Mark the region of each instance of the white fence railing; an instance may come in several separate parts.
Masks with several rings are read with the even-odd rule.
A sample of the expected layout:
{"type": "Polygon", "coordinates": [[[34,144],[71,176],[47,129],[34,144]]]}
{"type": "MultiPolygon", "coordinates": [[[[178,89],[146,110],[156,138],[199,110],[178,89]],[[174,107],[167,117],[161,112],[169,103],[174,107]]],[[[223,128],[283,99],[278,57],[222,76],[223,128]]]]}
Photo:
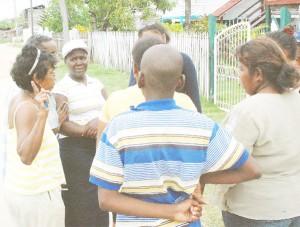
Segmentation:
{"type": "MultiPolygon", "coordinates": [[[[116,69],[129,72],[132,66],[132,61],[131,50],[138,37],[136,32],[108,32],[97,31],[89,33],[88,43],[91,48],[91,60],[95,63],[97,63],[105,67],[115,68],[116,69]]],[[[193,33],[189,34],[181,33],[171,33],[171,40],[170,45],[178,50],[187,54],[191,57],[195,65],[197,71],[199,88],[200,92],[203,96],[208,97],[209,93],[209,45],[208,34],[204,33],[193,33]]]]}
{"type": "Polygon", "coordinates": [[[238,46],[247,42],[250,38],[250,24],[247,22],[243,22],[231,26],[221,32],[215,37],[214,61],[214,103],[221,108],[226,110],[230,110],[233,106],[246,97],[246,95],[240,83],[238,68],[238,62],[234,54],[235,51],[238,46]]]}

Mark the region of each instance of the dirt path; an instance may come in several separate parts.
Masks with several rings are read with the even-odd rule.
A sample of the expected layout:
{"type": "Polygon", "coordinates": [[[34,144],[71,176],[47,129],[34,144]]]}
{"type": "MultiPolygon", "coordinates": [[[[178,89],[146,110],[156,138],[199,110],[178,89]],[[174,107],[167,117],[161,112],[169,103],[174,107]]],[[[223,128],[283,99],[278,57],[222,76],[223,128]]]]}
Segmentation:
{"type": "MultiPolygon", "coordinates": [[[[2,128],[3,122],[3,111],[2,111],[8,90],[12,81],[10,74],[10,71],[13,64],[18,53],[20,53],[21,49],[13,46],[10,44],[0,44],[0,62],[1,66],[0,75],[0,127],[1,137],[3,134],[2,128]]],[[[2,150],[2,142],[0,139],[0,153],[2,150]]]]}
{"type": "MultiPolygon", "coordinates": [[[[3,124],[3,107],[6,95],[10,86],[10,83],[12,83],[12,80],[10,76],[10,70],[14,62],[17,55],[20,51],[20,48],[15,47],[10,44],[0,44],[0,60],[1,64],[0,77],[0,131],[1,135],[0,146],[0,151],[1,153],[3,150],[2,137],[4,132],[3,132],[2,128],[3,124]]],[[[3,191],[1,183],[2,179],[1,180],[2,176],[0,176],[0,226],[8,226],[6,227],[12,226],[10,219],[9,213],[6,208],[3,201],[3,195],[2,193],[3,191]]],[[[1,171],[2,171],[3,164],[2,155],[0,152],[0,170],[1,171]]],[[[0,174],[2,174],[2,172],[0,172],[0,174]]]]}

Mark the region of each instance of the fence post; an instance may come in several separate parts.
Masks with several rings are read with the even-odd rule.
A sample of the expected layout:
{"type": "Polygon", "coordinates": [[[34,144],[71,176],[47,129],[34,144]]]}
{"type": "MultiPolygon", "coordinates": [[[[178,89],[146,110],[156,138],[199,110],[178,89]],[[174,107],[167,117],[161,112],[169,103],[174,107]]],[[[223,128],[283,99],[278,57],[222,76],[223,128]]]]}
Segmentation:
{"type": "Polygon", "coordinates": [[[291,14],[287,9],[286,7],[282,7],[280,10],[280,29],[281,29],[286,25],[291,22],[291,14]]]}
{"type": "Polygon", "coordinates": [[[214,39],[216,32],[216,17],[210,14],[209,17],[209,23],[208,21],[209,28],[208,32],[209,42],[209,99],[212,100],[213,100],[214,96],[214,39]]]}
{"type": "Polygon", "coordinates": [[[271,16],[271,11],[270,6],[266,6],[266,22],[267,26],[266,28],[266,32],[270,32],[271,30],[271,19],[272,21],[271,16]]]}

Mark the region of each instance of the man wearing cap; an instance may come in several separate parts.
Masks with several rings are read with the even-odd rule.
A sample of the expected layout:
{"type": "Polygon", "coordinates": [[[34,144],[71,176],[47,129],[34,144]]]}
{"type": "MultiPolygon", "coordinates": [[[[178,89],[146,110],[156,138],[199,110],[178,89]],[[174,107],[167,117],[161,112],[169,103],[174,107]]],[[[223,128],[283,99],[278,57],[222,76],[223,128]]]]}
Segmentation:
{"type": "Polygon", "coordinates": [[[107,212],[101,211],[98,205],[97,191],[97,187],[89,182],[89,171],[95,154],[98,117],[101,113],[101,109],[107,97],[107,94],[102,83],[98,80],[87,75],[86,72],[88,65],[88,48],[84,41],[80,40],[72,40],[64,45],[62,51],[62,56],[69,71],[53,89],[53,93],[58,106],[65,101],[68,105],[68,109],[69,113],[68,118],[60,128],[59,140],[61,157],[65,173],[68,190],[63,192],[63,197],[66,208],[66,226],[98,227],[99,226],[107,227],[109,224],[107,212]]]}

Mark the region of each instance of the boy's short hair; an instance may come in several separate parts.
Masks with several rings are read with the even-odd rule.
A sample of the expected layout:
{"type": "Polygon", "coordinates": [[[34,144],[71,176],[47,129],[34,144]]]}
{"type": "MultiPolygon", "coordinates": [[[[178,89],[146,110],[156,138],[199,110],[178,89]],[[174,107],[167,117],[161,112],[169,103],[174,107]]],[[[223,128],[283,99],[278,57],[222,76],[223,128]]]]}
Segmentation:
{"type": "Polygon", "coordinates": [[[154,37],[146,36],[148,37],[143,37],[137,40],[133,47],[132,52],[133,62],[140,71],[140,66],[143,54],[144,54],[146,50],[155,45],[162,44],[163,44],[163,41],[160,39],[154,37]]]}

